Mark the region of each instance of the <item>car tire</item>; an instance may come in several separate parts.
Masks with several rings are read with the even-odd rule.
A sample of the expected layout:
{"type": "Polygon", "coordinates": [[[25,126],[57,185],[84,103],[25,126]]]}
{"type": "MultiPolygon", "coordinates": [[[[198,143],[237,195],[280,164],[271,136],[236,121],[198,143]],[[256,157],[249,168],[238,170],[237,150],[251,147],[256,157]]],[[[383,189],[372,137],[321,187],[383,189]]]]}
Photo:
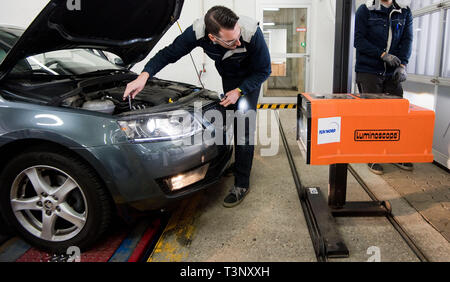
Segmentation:
{"type": "Polygon", "coordinates": [[[43,250],[56,253],[66,253],[67,249],[72,246],[85,250],[98,240],[107,229],[112,217],[112,202],[109,195],[101,181],[92,168],[73,155],[63,150],[60,151],[40,148],[22,153],[10,161],[0,175],[0,211],[6,223],[22,237],[32,245],[43,250]]]}

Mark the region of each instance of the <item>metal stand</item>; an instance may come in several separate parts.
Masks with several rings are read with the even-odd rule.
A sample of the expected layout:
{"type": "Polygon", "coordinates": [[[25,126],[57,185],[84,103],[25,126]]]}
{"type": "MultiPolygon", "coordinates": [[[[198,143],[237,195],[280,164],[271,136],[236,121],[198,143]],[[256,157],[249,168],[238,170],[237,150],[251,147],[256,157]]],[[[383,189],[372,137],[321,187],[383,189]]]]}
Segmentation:
{"type": "Polygon", "coordinates": [[[305,191],[305,196],[303,200],[305,208],[304,209],[305,218],[307,219],[308,226],[310,230],[312,241],[316,252],[316,256],[322,258],[322,261],[326,261],[327,258],[345,258],[349,256],[349,251],[338,231],[335,220],[330,212],[320,188],[303,188],[305,191]]]}
{"type": "Polygon", "coordinates": [[[331,210],[332,215],[336,217],[374,217],[381,216],[379,217],[387,216],[391,211],[389,203],[385,202],[376,202],[372,201],[368,202],[346,202],[347,178],[347,164],[336,164],[334,165],[330,165],[329,174],[329,193],[328,204],[331,210]]]}
{"type": "Polygon", "coordinates": [[[381,217],[389,215],[391,211],[389,202],[346,202],[347,174],[347,164],[330,165],[328,206],[320,188],[304,188],[303,201],[306,203],[304,211],[309,227],[314,230],[313,243],[317,254],[329,258],[344,258],[349,256],[349,251],[338,231],[337,225],[334,217],[381,217]]]}
{"type": "MultiPolygon", "coordinates": [[[[389,203],[381,202],[346,202],[347,178],[347,164],[335,164],[330,166],[329,173],[329,187],[328,206],[322,192],[317,188],[306,188],[300,185],[299,193],[306,220],[309,228],[317,256],[323,259],[332,258],[348,257],[349,253],[348,249],[338,231],[335,219],[334,217],[365,216],[387,216],[390,212],[390,207],[389,203]]],[[[352,88],[352,65],[353,51],[355,0],[338,0],[336,4],[335,56],[334,61],[333,93],[350,93],[352,88]]]]}

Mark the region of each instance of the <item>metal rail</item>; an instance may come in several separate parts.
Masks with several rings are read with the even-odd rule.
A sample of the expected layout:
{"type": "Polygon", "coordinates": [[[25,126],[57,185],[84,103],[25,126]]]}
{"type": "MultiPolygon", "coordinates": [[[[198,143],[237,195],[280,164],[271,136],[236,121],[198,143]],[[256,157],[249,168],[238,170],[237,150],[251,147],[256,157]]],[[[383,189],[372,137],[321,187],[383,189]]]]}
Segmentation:
{"type": "Polygon", "coordinates": [[[277,112],[275,112],[277,119],[280,133],[289,164],[300,201],[301,206],[303,211],[313,245],[316,254],[316,258],[318,262],[326,262],[327,258],[325,250],[325,243],[323,238],[320,233],[318,226],[310,207],[309,208],[308,203],[306,200],[306,192],[304,187],[302,186],[301,181],[286,138],[279,116],[277,112]]]}

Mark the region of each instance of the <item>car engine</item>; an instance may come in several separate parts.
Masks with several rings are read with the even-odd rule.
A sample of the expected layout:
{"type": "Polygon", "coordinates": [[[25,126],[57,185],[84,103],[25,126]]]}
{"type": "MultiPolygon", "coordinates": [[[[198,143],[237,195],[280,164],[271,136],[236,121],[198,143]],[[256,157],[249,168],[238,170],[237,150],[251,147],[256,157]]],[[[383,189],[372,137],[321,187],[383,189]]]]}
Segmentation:
{"type": "MultiPolygon", "coordinates": [[[[152,80],[147,85],[135,98],[131,100],[131,106],[128,100],[123,100],[123,96],[126,86],[121,86],[108,89],[79,94],[75,96],[66,99],[62,102],[62,106],[69,107],[78,108],[110,114],[116,115],[126,112],[142,110],[161,105],[171,103],[175,103],[180,99],[193,93],[202,90],[194,86],[175,82],[157,80],[152,80]]],[[[218,99],[215,92],[208,91],[208,95],[212,98],[218,99]]]]}

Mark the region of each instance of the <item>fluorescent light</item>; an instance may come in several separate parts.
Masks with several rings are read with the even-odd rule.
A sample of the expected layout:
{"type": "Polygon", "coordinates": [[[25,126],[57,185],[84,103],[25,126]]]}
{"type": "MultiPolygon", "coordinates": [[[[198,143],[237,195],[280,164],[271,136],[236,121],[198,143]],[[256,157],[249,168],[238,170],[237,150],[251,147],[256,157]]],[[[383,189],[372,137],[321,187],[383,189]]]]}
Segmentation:
{"type": "Polygon", "coordinates": [[[263,8],[264,11],[279,11],[279,8],[263,8]]]}
{"type": "Polygon", "coordinates": [[[273,23],[263,23],[264,26],[275,26],[275,23],[271,22],[273,23]]]}

